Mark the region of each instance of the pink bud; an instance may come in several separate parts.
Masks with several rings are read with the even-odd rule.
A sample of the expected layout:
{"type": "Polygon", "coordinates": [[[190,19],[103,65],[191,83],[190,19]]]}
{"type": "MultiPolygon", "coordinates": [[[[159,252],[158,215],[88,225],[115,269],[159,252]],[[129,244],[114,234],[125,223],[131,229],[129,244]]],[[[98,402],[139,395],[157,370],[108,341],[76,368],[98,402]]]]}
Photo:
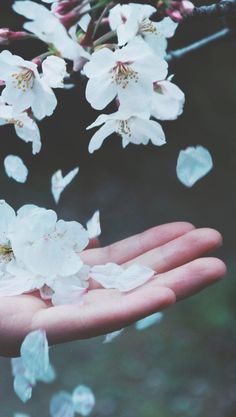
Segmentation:
{"type": "Polygon", "coordinates": [[[54,5],[52,9],[54,14],[59,15],[57,16],[62,16],[70,12],[75,6],[79,5],[80,1],[81,0],[64,0],[59,3],[54,5]]]}
{"type": "Polygon", "coordinates": [[[167,15],[172,18],[172,20],[176,21],[177,22],[181,22],[183,19],[183,17],[179,10],[173,10],[167,9],[166,12],[167,15]]]}
{"type": "Polygon", "coordinates": [[[191,1],[187,0],[182,0],[181,3],[181,11],[182,13],[186,13],[187,14],[192,12],[195,6],[194,5],[191,1]]]}
{"type": "Polygon", "coordinates": [[[1,28],[0,31],[0,45],[8,45],[9,43],[9,39],[11,31],[7,28],[1,28]]]}
{"type": "Polygon", "coordinates": [[[19,31],[15,32],[7,28],[1,28],[0,31],[0,45],[8,45],[10,42],[19,40],[26,39],[30,38],[32,36],[28,33],[23,31],[19,31]]]}

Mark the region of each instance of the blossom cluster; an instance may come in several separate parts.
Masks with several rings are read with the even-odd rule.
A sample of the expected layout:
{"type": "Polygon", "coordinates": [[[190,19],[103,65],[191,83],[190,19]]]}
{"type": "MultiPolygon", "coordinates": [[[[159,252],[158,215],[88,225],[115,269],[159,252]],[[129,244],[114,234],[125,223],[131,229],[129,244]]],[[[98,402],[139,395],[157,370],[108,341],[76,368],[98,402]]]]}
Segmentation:
{"type": "Polygon", "coordinates": [[[125,269],[111,262],[105,265],[95,265],[91,267],[83,263],[80,253],[88,246],[89,238],[93,239],[101,233],[99,218],[99,212],[95,212],[86,229],[79,223],[75,221],[58,220],[55,211],[31,205],[25,205],[16,212],[5,201],[1,200],[0,205],[0,296],[10,296],[39,291],[42,298],[50,300],[55,305],[81,303],[83,297],[89,290],[89,279],[93,279],[105,288],[113,288],[123,292],[129,291],[143,284],[155,275],[153,270],[137,264],[132,265],[125,269]]]}
{"type": "Polygon", "coordinates": [[[0,45],[9,45],[13,41],[27,38],[38,39],[45,44],[45,53],[30,60],[26,60],[4,49],[0,54],[0,81],[3,89],[0,98],[0,124],[13,124],[17,135],[26,142],[31,142],[34,155],[41,150],[40,132],[36,122],[47,116],[51,116],[57,105],[54,89],[68,87],[65,82],[73,72],[80,72],[82,78],[88,77],[85,93],[86,98],[93,108],[99,110],[105,109],[109,103],[113,102],[117,110],[110,114],[102,114],[88,128],[100,127],[92,137],[89,146],[89,151],[93,152],[100,147],[105,139],[115,132],[122,138],[122,144],[125,148],[129,143],[146,144],[150,141],[157,146],[165,144],[165,135],[159,121],[176,119],[182,112],[184,103],[184,93],[171,81],[172,77],[168,76],[168,65],[165,59],[168,39],[173,36],[178,25],[172,18],[168,16],[157,22],[152,20],[152,15],[156,12],[156,8],[148,4],[129,3],[125,4],[114,4],[108,0],[98,4],[85,0],[42,0],[43,5],[30,0],[15,0],[12,10],[28,19],[24,24],[25,31],[13,32],[8,29],[0,29],[0,45]]]}

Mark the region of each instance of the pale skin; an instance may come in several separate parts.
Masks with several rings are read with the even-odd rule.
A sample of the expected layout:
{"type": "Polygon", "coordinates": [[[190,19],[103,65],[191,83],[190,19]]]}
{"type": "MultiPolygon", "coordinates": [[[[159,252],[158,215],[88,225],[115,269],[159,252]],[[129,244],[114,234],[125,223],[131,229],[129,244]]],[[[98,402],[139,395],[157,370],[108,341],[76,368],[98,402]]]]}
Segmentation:
{"type": "Polygon", "coordinates": [[[190,223],[182,222],[176,222],[155,227],[137,235],[103,248],[86,249],[82,255],[84,262],[91,265],[115,262],[124,266],[134,262],[150,267],[156,271],[154,278],[144,285],[128,293],[120,293],[115,290],[101,288],[91,281],[90,290],[84,297],[82,305],[66,305],[53,307],[50,303],[42,300],[37,293],[11,297],[0,297],[0,356],[15,356],[19,354],[19,347],[26,334],[33,330],[41,328],[45,329],[50,343],[55,344],[80,339],[88,338],[117,330],[155,312],[163,310],[172,305],[177,301],[192,295],[223,278],[226,272],[225,265],[220,259],[204,256],[222,245],[222,237],[217,231],[209,228],[196,229],[190,223]]]}

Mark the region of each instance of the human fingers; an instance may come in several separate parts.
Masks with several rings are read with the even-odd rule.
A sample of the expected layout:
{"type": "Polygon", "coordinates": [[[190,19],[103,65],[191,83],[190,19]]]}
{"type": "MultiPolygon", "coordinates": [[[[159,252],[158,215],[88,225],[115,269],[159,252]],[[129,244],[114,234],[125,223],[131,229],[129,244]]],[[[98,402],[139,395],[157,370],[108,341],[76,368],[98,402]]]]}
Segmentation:
{"type": "Polygon", "coordinates": [[[81,255],[84,262],[91,265],[102,264],[109,262],[114,262],[120,264],[128,261],[135,257],[139,256],[144,253],[164,244],[194,229],[194,227],[191,223],[185,222],[174,222],[154,227],[143,232],[105,247],[84,251],[81,255]]]}
{"type": "Polygon", "coordinates": [[[222,243],[222,236],[216,230],[207,228],[193,230],[163,245],[149,251],[124,264],[125,267],[133,263],[136,263],[147,266],[159,273],[165,272],[202,256],[218,248],[222,243]]]}
{"type": "Polygon", "coordinates": [[[158,291],[160,287],[164,287],[168,288],[174,292],[177,300],[188,297],[215,283],[224,277],[227,271],[226,266],[220,259],[211,257],[200,258],[167,272],[157,275],[149,284],[154,290],[158,291]]]}

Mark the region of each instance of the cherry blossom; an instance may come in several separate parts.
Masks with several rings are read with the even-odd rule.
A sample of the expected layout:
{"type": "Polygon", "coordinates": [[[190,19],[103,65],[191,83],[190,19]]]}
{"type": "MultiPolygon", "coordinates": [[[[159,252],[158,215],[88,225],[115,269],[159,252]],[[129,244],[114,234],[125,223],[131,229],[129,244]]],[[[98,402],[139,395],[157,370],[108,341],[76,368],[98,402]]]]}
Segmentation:
{"type": "Polygon", "coordinates": [[[153,84],[154,86],[152,98],[152,105],[151,112],[152,116],[159,120],[175,120],[178,116],[182,114],[185,100],[185,96],[181,89],[173,83],[168,80],[164,80],[153,84]]]}
{"type": "Polygon", "coordinates": [[[13,113],[19,113],[30,108],[31,108],[36,118],[40,120],[46,116],[50,116],[53,112],[57,104],[57,100],[53,91],[44,79],[51,80],[51,65],[53,59],[55,66],[55,71],[54,78],[57,82],[53,87],[61,87],[63,81],[59,78],[64,76],[62,69],[62,64],[65,69],[65,61],[58,57],[49,57],[44,61],[43,68],[43,75],[41,78],[38,72],[37,66],[34,62],[27,61],[16,55],[12,55],[10,51],[5,50],[0,53],[0,68],[1,78],[5,83],[6,85],[2,92],[2,99],[8,104],[13,106],[13,113]],[[47,65],[49,58],[50,60],[50,65],[47,65]],[[59,59],[61,64],[58,65],[59,59]]]}
{"type": "Polygon", "coordinates": [[[165,79],[167,74],[167,63],[162,59],[156,56],[153,52],[143,40],[136,38],[122,48],[112,51],[105,47],[93,53],[89,62],[84,67],[84,73],[89,79],[86,89],[86,97],[90,104],[96,109],[102,109],[108,105],[114,98],[118,96],[119,101],[122,106],[134,112],[143,108],[149,108],[151,105],[151,99],[153,91],[153,82],[165,79]]]}
{"type": "Polygon", "coordinates": [[[132,3],[125,5],[117,5],[110,10],[109,17],[110,28],[117,31],[118,41],[118,46],[122,46],[137,36],[141,36],[159,56],[164,56],[167,48],[167,38],[173,37],[178,24],[174,22],[171,18],[167,17],[158,22],[154,22],[149,19],[152,14],[156,12],[155,8],[149,5],[132,3]]]}
{"type": "Polygon", "coordinates": [[[125,147],[130,143],[137,144],[142,144],[146,145],[150,140],[155,145],[160,146],[165,144],[165,135],[160,124],[158,122],[148,119],[145,114],[138,116],[127,115],[126,112],[119,111],[109,115],[100,115],[95,122],[90,125],[87,129],[90,129],[98,126],[103,125],[93,136],[89,144],[89,152],[92,153],[101,147],[105,139],[115,132],[122,138],[122,146],[125,147]]]}
{"type": "Polygon", "coordinates": [[[4,125],[9,124],[13,125],[16,133],[19,138],[26,142],[32,142],[32,151],[34,155],[39,152],[41,148],[41,141],[40,132],[38,127],[35,121],[29,116],[27,112],[23,112],[19,113],[13,111],[13,106],[4,104],[4,102],[0,101],[0,126],[4,125]]]}
{"type": "Polygon", "coordinates": [[[71,38],[63,25],[52,11],[48,10],[45,6],[41,5],[29,0],[22,1],[16,1],[13,6],[13,10],[18,13],[31,20],[31,22],[27,22],[24,24],[24,28],[35,35],[40,39],[45,42],[53,45],[62,57],[77,62],[81,57],[85,58],[89,58],[89,54],[76,42],[71,38]]]}
{"type": "Polygon", "coordinates": [[[78,254],[88,245],[88,235],[86,230],[77,222],[73,221],[67,222],[63,220],[57,220],[57,216],[54,211],[34,206],[24,206],[18,212],[10,233],[10,238],[13,251],[17,259],[21,260],[29,271],[34,274],[49,278],[53,278],[57,276],[68,276],[76,274],[81,268],[83,264],[78,254]]]}

